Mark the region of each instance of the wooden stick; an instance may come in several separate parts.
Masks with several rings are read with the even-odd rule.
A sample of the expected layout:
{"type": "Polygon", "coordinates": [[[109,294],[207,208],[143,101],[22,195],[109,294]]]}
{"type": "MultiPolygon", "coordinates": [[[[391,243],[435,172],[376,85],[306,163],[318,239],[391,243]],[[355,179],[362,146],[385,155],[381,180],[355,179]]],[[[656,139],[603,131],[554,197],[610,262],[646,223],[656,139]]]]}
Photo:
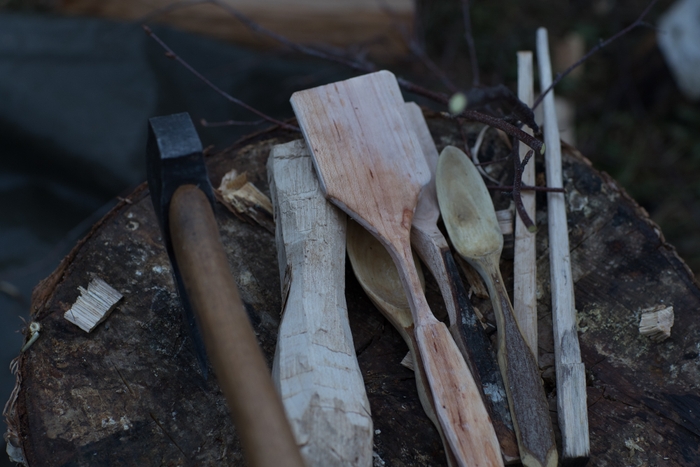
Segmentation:
{"type": "Polygon", "coordinates": [[[346,215],[326,200],[319,187],[309,152],[303,139],[273,147],[268,163],[268,173],[276,220],[276,237],[284,304],[273,367],[273,379],[280,393],[297,441],[308,467],[345,466],[370,467],[373,459],[373,426],[364,384],[357,360],[348,319],[344,292],[345,278],[346,215]]]}
{"type": "MultiPolygon", "coordinates": [[[[587,462],[590,452],[586,398],[585,368],[581,360],[577,333],[574,300],[573,279],[571,269],[565,199],[564,193],[548,192],[548,215],[551,289],[557,394],[558,416],[562,437],[562,465],[581,465],[587,462]]],[[[554,99],[554,94],[551,90],[544,98],[544,130],[547,153],[545,157],[547,182],[549,187],[559,188],[563,187],[560,141],[554,99]]],[[[551,67],[546,28],[540,28],[537,32],[537,50],[541,91],[548,89],[552,79],[551,67]]]]}
{"type": "MultiPolygon", "coordinates": [[[[531,349],[536,363],[538,359],[537,328],[536,271],[536,232],[530,232],[523,222],[520,216],[516,216],[514,247],[514,286],[513,305],[515,316],[526,342],[531,349]]],[[[517,52],[518,66],[518,98],[528,106],[532,106],[534,100],[533,79],[533,64],[531,51],[517,52]]],[[[526,212],[531,219],[535,219],[535,192],[521,192],[521,198],[526,212]]],[[[535,161],[531,160],[525,167],[522,174],[522,183],[535,186],[535,161]]],[[[528,148],[521,144],[518,149],[521,160],[528,153],[528,148]]],[[[532,135],[532,129],[527,128],[525,131],[532,135]]]]}

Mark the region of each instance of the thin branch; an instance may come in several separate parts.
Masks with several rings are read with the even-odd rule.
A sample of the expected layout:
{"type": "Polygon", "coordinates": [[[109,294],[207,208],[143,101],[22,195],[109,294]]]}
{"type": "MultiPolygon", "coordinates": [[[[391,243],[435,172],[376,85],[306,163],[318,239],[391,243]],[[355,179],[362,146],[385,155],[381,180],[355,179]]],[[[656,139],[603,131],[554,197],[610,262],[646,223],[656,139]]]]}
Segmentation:
{"type": "Polygon", "coordinates": [[[516,210],[528,232],[534,232],[536,227],[527,212],[524,206],[521,195],[522,183],[522,176],[526,165],[533,155],[533,150],[528,151],[522,162],[520,162],[519,151],[519,145],[517,141],[513,145],[513,151],[515,170],[512,195],[515,203],[516,210]]]}
{"type": "Polygon", "coordinates": [[[540,154],[544,154],[545,146],[541,141],[502,119],[494,117],[478,112],[470,110],[464,110],[461,114],[454,116],[446,112],[441,115],[451,118],[463,118],[467,120],[480,122],[502,130],[507,134],[522,142],[540,154]]]}
{"type": "Polygon", "coordinates": [[[202,118],[199,123],[204,127],[213,127],[236,126],[254,126],[259,125],[267,121],[263,119],[255,121],[240,121],[230,120],[219,122],[210,122],[202,118]]]}
{"type": "Polygon", "coordinates": [[[227,93],[215,85],[191,66],[187,62],[172,51],[169,46],[162,41],[147,25],[142,25],[144,31],[160,45],[166,52],[167,57],[175,60],[208,86],[228,100],[236,104],[257,115],[267,121],[278,125],[282,128],[293,131],[299,132],[301,131],[298,127],[288,124],[269,116],[227,93]]]}
{"type": "Polygon", "coordinates": [[[480,84],[480,75],[479,71],[475,45],[471,26],[470,11],[469,0],[461,0],[465,33],[465,38],[468,46],[473,78],[473,86],[476,87],[480,84]]]}
{"type": "MultiPolygon", "coordinates": [[[[459,91],[459,89],[439,66],[426,54],[424,45],[418,40],[415,27],[411,34],[406,28],[405,24],[401,21],[396,12],[386,1],[380,0],[378,2],[381,10],[391,18],[393,27],[400,35],[411,53],[422,62],[425,67],[453,94],[459,91]]],[[[417,17],[420,15],[414,15],[417,17]]]]}
{"type": "Polygon", "coordinates": [[[163,6],[150,11],[145,15],[136,21],[142,24],[152,21],[155,18],[159,16],[163,15],[185,8],[192,6],[203,4],[208,2],[208,0],[183,0],[170,3],[163,6]]]}
{"type": "Polygon", "coordinates": [[[558,73],[551,85],[536,99],[532,108],[533,109],[537,108],[544,98],[560,81],[594,54],[614,41],[637,27],[648,25],[642,19],[648,14],[652,7],[656,4],[658,0],[652,0],[636,20],[631,24],[608,39],[600,42],[585,55],[580,59],[569,67],[562,73],[558,73]]]}

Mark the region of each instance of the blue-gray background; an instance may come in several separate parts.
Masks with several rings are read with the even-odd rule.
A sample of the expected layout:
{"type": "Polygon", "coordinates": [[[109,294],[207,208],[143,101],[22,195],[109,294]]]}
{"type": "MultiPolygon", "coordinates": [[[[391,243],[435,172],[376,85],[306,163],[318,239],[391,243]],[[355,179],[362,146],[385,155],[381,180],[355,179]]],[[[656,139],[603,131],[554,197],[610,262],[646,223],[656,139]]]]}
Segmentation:
{"type": "MultiPolygon", "coordinates": [[[[144,157],[147,118],[187,110],[196,122],[203,117],[210,121],[258,119],[224,100],[163,54],[163,50],[136,24],[122,24],[100,20],[0,13],[0,289],[0,407],[7,400],[15,382],[8,369],[11,359],[18,355],[24,337],[18,332],[27,320],[32,287],[49,275],[75,244],[114,203],[117,195],[127,193],[145,179],[144,157]]],[[[201,37],[156,27],[155,31],[184,58],[222,88],[259,109],[280,118],[294,116],[288,101],[291,92],[349,76],[348,71],[325,63],[242,49],[201,37]]],[[[222,148],[260,127],[199,128],[203,144],[222,148]]],[[[0,466],[9,465],[2,442],[0,466]]]]}

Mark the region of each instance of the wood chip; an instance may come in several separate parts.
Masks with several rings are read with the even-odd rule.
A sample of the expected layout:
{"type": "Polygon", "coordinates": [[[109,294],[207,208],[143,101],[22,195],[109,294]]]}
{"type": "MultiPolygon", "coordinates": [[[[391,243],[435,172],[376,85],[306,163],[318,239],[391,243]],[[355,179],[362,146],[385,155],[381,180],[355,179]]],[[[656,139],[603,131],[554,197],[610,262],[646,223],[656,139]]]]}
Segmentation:
{"type": "Polygon", "coordinates": [[[661,342],[671,336],[671,329],[674,323],[674,311],[672,306],[660,305],[649,309],[644,310],[639,323],[639,330],[640,334],[648,336],[653,342],[661,342]]]}
{"type": "Polygon", "coordinates": [[[101,322],[104,321],[115,306],[123,296],[100,278],[96,277],[89,283],[87,290],[82,287],[78,287],[81,294],[71,308],[64,314],[64,318],[89,333],[101,322]]]}
{"type": "Polygon", "coordinates": [[[225,175],[222,179],[219,187],[216,191],[217,198],[233,213],[238,217],[248,222],[252,221],[263,227],[272,233],[275,232],[272,203],[269,198],[256,187],[252,183],[248,182],[246,173],[238,174],[236,170],[232,170],[225,175]]]}

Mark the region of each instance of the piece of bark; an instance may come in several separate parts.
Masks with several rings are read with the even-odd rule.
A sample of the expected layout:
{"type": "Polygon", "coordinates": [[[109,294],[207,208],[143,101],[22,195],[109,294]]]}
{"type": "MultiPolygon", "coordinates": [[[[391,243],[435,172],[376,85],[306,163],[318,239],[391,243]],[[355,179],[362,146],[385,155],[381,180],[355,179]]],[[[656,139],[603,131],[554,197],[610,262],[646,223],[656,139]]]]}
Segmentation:
{"type": "MultiPolygon", "coordinates": [[[[514,268],[513,275],[514,281],[513,306],[515,315],[523,335],[532,351],[537,362],[539,352],[537,342],[536,258],[536,233],[528,230],[519,215],[517,215],[515,225],[514,254],[514,268]]],[[[532,52],[526,51],[517,53],[518,67],[518,98],[527,105],[532,107],[534,98],[532,52]]],[[[531,219],[535,219],[536,211],[535,193],[531,191],[520,192],[524,210],[531,219]]],[[[526,164],[522,173],[522,183],[531,186],[535,186],[535,159],[526,164]]],[[[521,162],[530,150],[523,144],[519,144],[519,155],[521,162]]],[[[527,132],[532,135],[532,128],[523,128],[527,132]]]]}
{"type": "Polygon", "coordinates": [[[372,464],[373,428],[369,404],[353,345],[344,293],[345,275],[346,215],[326,201],[319,187],[309,152],[303,139],[273,147],[267,164],[270,189],[275,208],[277,249],[283,300],[283,307],[272,374],[304,459],[309,467],[342,466],[367,467],[372,464]]]}
{"type": "MultiPolygon", "coordinates": [[[[561,193],[547,192],[550,264],[550,277],[552,296],[552,314],[555,351],[555,364],[557,384],[557,397],[559,424],[562,435],[562,464],[567,465],[584,465],[590,457],[590,447],[588,421],[586,406],[586,384],[585,367],[582,363],[577,333],[576,312],[574,302],[574,284],[571,263],[567,219],[565,194],[561,193]]],[[[554,101],[554,92],[550,91],[544,98],[543,104],[545,143],[547,150],[545,157],[547,184],[550,188],[563,188],[561,152],[561,145],[554,101]]],[[[551,86],[552,76],[546,28],[540,28],[537,32],[537,51],[540,81],[540,88],[543,92],[551,86]]]]}

